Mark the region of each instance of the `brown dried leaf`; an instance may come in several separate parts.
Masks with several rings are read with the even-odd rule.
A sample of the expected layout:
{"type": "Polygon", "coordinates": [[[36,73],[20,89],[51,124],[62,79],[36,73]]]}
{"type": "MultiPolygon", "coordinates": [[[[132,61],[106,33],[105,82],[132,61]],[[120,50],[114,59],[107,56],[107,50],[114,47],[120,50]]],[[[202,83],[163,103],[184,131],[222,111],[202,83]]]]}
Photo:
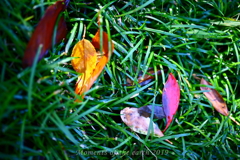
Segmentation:
{"type": "MultiPolygon", "coordinates": [[[[206,87],[200,87],[200,89],[205,91],[208,90],[208,92],[203,92],[204,94],[207,98],[212,104],[215,109],[220,113],[223,115],[228,116],[229,114],[227,106],[221,95],[214,89],[206,87]]],[[[213,85],[207,81],[206,80],[202,78],[200,84],[207,85],[213,85]]]]}
{"type": "MultiPolygon", "coordinates": [[[[142,73],[140,73],[138,79],[138,83],[142,86],[148,84],[155,76],[155,71],[153,70],[149,70],[148,73],[143,76],[142,77],[142,73]]],[[[123,84],[123,86],[131,86],[133,85],[133,81],[128,78],[127,79],[127,84],[123,84]]],[[[158,70],[157,73],[157,75],[160,75],[161,74],[161,70],[158,70]]]]}
{"type": "MultiPolygon", "coordinates": [[[[53,37],[54,27],[57,21],[58,16],[62,14],[59,14],[64,11],[68,5],[68,4],[70,0],[59,0],[54,4],[50,6],[46,9],[45,13],[41,20],[40,20],[31,37],[26,48],[23,59],[23,66],[26,67],[32,66],[35,57],[41,43],[43,45],[40,54],[37,61],[41,60],[48,51],[52,46],[53,42],[52,41],[53,37]]],[[[67,32],[67,28],[66,23],[63,17],[62,16],[60,20],[58,23],[57,33],[56,37],[55,42],[58,43],[64,38],[66,37],[67,32]]]]}

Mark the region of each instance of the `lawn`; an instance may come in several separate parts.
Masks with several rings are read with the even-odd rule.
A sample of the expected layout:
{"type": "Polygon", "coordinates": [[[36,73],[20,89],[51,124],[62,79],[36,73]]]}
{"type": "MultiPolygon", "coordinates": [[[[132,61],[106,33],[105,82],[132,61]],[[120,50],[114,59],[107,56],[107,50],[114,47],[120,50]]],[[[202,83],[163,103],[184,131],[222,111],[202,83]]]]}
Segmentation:
{"type": "MultiPolygon", "coordinates": [[[[212,0],[206,1],[198,0],[148,0],[117,1],[103,0],[94,0],[89,2],[78,0],[71,0],[67,9],[63,14],[67,23],[68,33],[65,39],[51,48],[46,56],[38,63],[34,62],[32,67],[22,68],[22,60],[26,47],[31,35],[48,6],[54,4],[57,0],[24,0],[20,1],[10,0],[1,0],[0,31],[0,68],[1,72],[0,77],[0,149],[0,157],[4,159],[135,159],[240,159],[240,127],[227,116],[222,115],[216,111],[200,89],[200,82],[194,78],[194,74],[209,81],[222,96],[226,103],[231,116],[240,122],[240,20],[240,1],[212,0]],[[99,10],[101,12],[102,22],[100,27],[109,34],[114,44],[114,51],[103,71],[90,90],[85,93],[85,99],[81,102],[76,102],[75,85],[78,75],[71,65],[71,55],[74,45],[83,38],[84,28],[86,28],[85,39],[91,40],[99,28],[97,22],[99,10]],[[178,110],[170,126],[161,138],[150,135],[143,135],[132,131],[120,118],[120,111],[127,107],[140,107],[151,104],[162,106],[162,98],[163,88],[170,72],[177,78],[180,89],[180,102],[178,110]],[[142,85],[138,84],[137,79],[140,73],[146,74],[149,69],[154,70],[155,76],[152,82],[142,85]],[[133,80],[134,84],[127,87],[127,79],[133,80]],[[166,139],[170,140],[173,144],[166,143],[166,139]],[[158,76],[157,71],[162,71],[158,76]]],[[[166,119],[154,120],[162,131],[166,124],[166,119]]]]}

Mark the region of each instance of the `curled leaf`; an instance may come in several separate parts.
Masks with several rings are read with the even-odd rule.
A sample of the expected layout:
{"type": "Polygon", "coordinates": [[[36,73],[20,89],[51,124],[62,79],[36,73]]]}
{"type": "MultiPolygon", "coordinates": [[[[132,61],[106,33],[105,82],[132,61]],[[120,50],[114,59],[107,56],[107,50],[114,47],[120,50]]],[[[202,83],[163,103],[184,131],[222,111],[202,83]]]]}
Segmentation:
{"type": "MultiPolygon", "coordinates": [[[[120,111],[122,121],[134,131],[141,134],[147,135],[150,123],[150,119],[148,116],[147,118],[142,116],[141,117],[138,111],[138,108],[131,108],[127,107],[120,111]]],[[[156,124],[153,121],[153,131],[154,136],[159,137],[165,136],[163,134],[156,124]]],[[[168,142],[172,144],[173,143],[168,140],[165,140],[168,142]]]]}
{"type": "MultiPolygon", "coordinates": [[[[38,59],[38,61],[42,59],[45,54],[47,54],[48,50],[49,49],[50,49],[52,45],[52,41],[53,37],[54,27],[61,12],[65,10],[70,0],[60,0],[62,1],[58,1],[54,4],[48,7],[44,15],[38,24],[31,37],[28,44],[24,54],[23,61],[23,67],[27,67],[32,65],[38,49],[40,44],[44,45],[43,46],[41,50],[40,55],[38,59]]],[[[61,17],[58,23],[57,33],[55,41],[57,43],[61,41],[66,36],[67,30],[66,24],[63,18],[64,17],[61,17]]]]}
{"type": "MultiPolygon", "coordinates": [[[[141,86],[148,84],[155,76],[155,71],[153,70],[149,70],[148,73],[143,76],[142,77],[142,73],[140,73],[138,78],[138,82],[140,85],[141,86]]],[[[133,85],[133,81],[128,78],[127,80],[128,84],[124,84],[123,86],[131,86],[133,85]]],[[[158,70],[157,73],[157,75],[160,75],[161,74],[161,70],[158,70]]]]}
{"type": "Polygon", "coordinates": [[[162,97],[162,101],[167,123],[165,128],[163,132],[165,132],[167,128],[168,128],[172,121],[173,117],[175,114],[178,108],[179,103],[180,99],[180,88],[175,78],[172,73],[170,73],[167,81],[165,85],[164,86],[162,97]]]}
{"type": "Polygon", "coordinates": [[[163,107],[150,105],[148,105],[138,108],[138,111],[140,115],[146,117],[146,118],[151,116],[151,115],[154,109],[154,118],[159,119],[161,119],[165,117],[165,113],[164,112],[163,107]]]}
{"type": "MultiPolygon", "coordinates": [[[[145,82],[150,80],[154,78],[155,77],[154,74],[155,76],[155,71],[153,70],[148,71],[148,74],[145,74],[145,76],[142,76],[138,78],[138,83],[141,85],[146,85],[145,82]]],[[[157,72],[157,75],[160,75],[161,73],[161,72],[159,69],[157,72]]]]}
{"type": "MultiPolygon", "coordinates": [[[[201,90],[206,92],[203,92],[204,94],[211,103],[216,110],[223,115],[228,116],[229,114],[227,106],[225,102],[220,94],[215,89],[209,88],[207,86],[205,87],[200,87],[201,90]]],[[[202,78],[200,84],[207,85],[213,85],[207,81],[206,80],[202,78]]]]}
{"type": "Polygon", "coordinates": [[[110,43],[111,45],[109,48],[108,40],[109,42],[108,35],[107,33],[103,31],[102,34],[103,36],[101,41],[100,39],[100,30],[98,30],[95,35],[92,39],[92,43],[94,47],[98,50],[100,50],[100,46],[102,41],[103,46],[102,50],[103,52],[102,54],[108,57],[109,59],[114,49],[114,45],[111,41],[110,43]]]}
{"type": "MultiPolygon", "coordinates": [[[[111,40],[111,50],[109,50],[110,48],[108,45],[109,40],[108,38],[108,34],[105,32],[103,32],[103,37],[102,42],[103,46],[102,50],[103,48],[103,53],[100,53],[100,54],[98,58],[98,62],[95,70],[93,74],[93,77],[96,77],[96,74],[98,78],[98,76],[101,72],[106,64],[110,58],[111,54],[112,54],[114,49],[114,45],[111,40]]],[[[92,43],[94,47],[98,50],[100,50],[101,41],[100,38],[100,31],[98,30],[94,37],[92,39],[92,43]]]]}

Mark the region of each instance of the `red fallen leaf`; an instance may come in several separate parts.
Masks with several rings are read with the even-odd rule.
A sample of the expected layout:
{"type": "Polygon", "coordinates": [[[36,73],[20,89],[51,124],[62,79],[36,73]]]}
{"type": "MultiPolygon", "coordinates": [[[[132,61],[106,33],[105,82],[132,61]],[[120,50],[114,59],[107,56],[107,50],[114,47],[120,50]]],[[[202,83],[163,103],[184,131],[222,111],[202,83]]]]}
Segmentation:
{"type": "Polygon", "coordinates": [[[164,87],[162,97],[162,101],[167,123],[165,129],[162,131],[165,132],[167,128],[168,128],[172,121],[173,117],[173,116],[176,112],[177,111],[180,99],[180,88],[175,78],[172,73],[170,73],[167,81],[164,87]]]}
{"type": "Polygon", "coordinates": [[[67,33],[67,26],[65,21],[63,17],[61,17],[58,24],[57,33],[55,43],[57,43],[61,42],[61,40],[65,38],[67,33]]]}
{"type": "MultiPolygon", "coordinates": [[[[219,92],[214,89],[206,87],[200,87],[201,90],[206,90],[204,91],[208,90],[210,92],[203,92],[204,94],[211,103],[216,110],[223,115],[228,116],[229,114],[227,106],[221,95],[220,96],[219,92]]],[[[202,78],[200,84],[209,85],[213,85],[207,81],[206,80],[202,78]]]]}
{"type": "MultiPolygon", "coordinates": [[[[52,43],[54,28],[55,24],[60,13],[65,10],[70,0],[61,0],[59,1],[58,1],[54,4],[48,7],[44,15],[38,24],[35,30],[32,35],[25,51],[25,53],[23,59],[23,67],[27,67],[32,65],[38,49],[40,44],[44,45],[43,46],[39,56],[38,61],[42,59],[45,54],[47,54],[49,48],[50,49],[52,45],[52,43]]],[[[62,16],[58,24],[57,33],[55,42],[57,43],[61,41],[66,35],[67,31],[66,24],[62,16]]]]}

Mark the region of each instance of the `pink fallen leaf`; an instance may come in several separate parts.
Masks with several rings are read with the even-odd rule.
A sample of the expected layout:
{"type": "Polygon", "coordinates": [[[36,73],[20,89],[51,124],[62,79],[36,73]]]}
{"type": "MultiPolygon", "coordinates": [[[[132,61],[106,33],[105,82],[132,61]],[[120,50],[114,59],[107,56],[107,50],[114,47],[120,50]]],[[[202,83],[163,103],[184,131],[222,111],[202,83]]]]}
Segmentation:
{"type": "Polygon", "coordinates": [[[165,85],[164,86],[162,97],[162,101],[167,123],[165,129],[162,131],[165,132],[171,123],[176,112],[177,111],[180,99],[180,88],[175,78],[172,73],[170,73],[167,81],[165,85]]]}

